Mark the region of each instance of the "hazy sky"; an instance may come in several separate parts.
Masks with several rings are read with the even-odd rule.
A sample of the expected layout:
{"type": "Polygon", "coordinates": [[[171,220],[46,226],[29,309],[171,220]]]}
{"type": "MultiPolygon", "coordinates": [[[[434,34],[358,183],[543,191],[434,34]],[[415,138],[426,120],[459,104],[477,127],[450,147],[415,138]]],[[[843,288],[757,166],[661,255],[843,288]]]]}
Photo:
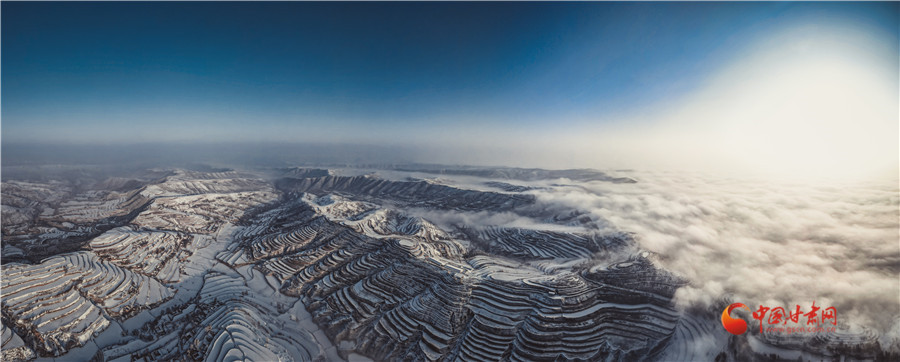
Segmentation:
{"type": "MultiPolygon", "coordinates": [[[[897,154],[898,3],[250,3],[85,3],[6,2],[2,3],[2,142],[124,143],[154,141],[203,141],[356,142],[427,145],[470,149],[502,147],[495,155],[528,148],[556,150],[534,160],[541,165],[590,166],[585,153],[608,159],[633,150],[610,146],[617,142],[647,149],[647,142],[681,148],[692,139],[673,135],[672,127],[708,141],[721,133],[705,134],[711,126],[735,123],[729,114],[698,115],[697,109],[731,102],[752,112],[762,108],[752,104],[775,89],[787,89],[777,112],[814,125],[818,121],[789,109],[795,95],[830,88],[877,95],[871,103],[854,105],[877,113],[864,122],[844,117],[825,124],[852,124],[882,138],[873,152],[897,154]],[[776,71],[785,65],[813,71],[789,84],[764,83],[749,90],[740,87],[771,75],[775,81],[787,78],[776,71]],[[850,83],[873,78],[856,89],[842,81],[809,83],[828,78],[843,73],[850,83]],[[836,60],[838,66],[816,68],[815,63],[836,60]],[[590,148],[601,143],[613,149],[590,148]]],[[[831,104],[848,96],[838,93],[809,100],[814,104],[831,104]]],[[[460,161],[507,162],[504,158],[468,155],[460,161]]],[[[808,124],[776,131],[789,140],[808,124]]],[[[770,129],[753,129],[743,134],[772,134],[770,129]]],[[[828,132],[846,133],[842,127],[825,127],[828,132]]]]}

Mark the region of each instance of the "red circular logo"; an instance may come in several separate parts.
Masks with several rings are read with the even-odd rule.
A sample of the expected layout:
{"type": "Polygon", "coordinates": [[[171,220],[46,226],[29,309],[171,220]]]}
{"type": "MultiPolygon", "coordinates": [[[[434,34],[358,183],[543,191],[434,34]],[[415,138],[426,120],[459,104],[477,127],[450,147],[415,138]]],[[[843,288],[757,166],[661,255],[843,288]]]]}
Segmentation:
{"type": "Polygon", "coordinates": [[[730,314],[731,314],[732,310],[738,308],[743,308],[750,312],[750,308],[741,303],[733,303],[726,308],[723,312],[721,317],[721,321],[725,329],[730,333],[736,335],[740,335],[746,332],[748,327],[747,322],[742,319],[736,318],[732,318],[730,314]]]}

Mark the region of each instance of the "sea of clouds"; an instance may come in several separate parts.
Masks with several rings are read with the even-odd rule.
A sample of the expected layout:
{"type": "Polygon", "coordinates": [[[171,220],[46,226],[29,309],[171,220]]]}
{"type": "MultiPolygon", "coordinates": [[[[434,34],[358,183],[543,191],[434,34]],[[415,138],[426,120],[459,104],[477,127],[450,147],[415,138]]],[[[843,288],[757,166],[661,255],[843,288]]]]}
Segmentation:
{"type": "Polygon", "coordinates": [[[839,322],[855,331],[865,327],[883,336],[882,342],[892,343],[900,339],[900,196],[897,181],[835,184],[824,186],[719,178],[697,174],[628,172],[640,182],[633,184],[616,184],[605,182],[582,183],[580,187],[562,187],[533,191],[542,204],[589,211],[598,220],[611,227],[634,233],[641,248],[655,253],[660,266],[689,280],[689,284],[676,293],[676,303],[680,308],[697,307],[707,308],[723,298],[757,307],[761,305],[791,309],[798,304],[806,312],[813,301],[821,308],[837,307],[839,322]]]}

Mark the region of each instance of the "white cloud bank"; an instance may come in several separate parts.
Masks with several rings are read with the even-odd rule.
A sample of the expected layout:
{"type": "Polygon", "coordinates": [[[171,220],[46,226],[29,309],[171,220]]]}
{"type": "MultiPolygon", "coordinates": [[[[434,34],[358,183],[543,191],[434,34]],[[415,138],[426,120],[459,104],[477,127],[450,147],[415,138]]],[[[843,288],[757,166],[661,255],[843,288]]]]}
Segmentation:
{"type": "Polygon", "coordinates": [[[900,315],[900,194],[896,183],[860,183],[813,187],[789,183],[739,181],[735,179],[658,172],[628,174],[640,180],[637,184],[586,183],[586,189],[566,188],[536,192],[540,202],[586,210],[622,230],[636,233],[640,247],[658,254],[662,267],[688,279],[691,283],[676,293],[677,305],[706,307],[726,296],[749,305],[788,306],[799,304],[805,309],[815,300],[817,306],[836,306],[840,322],[867,327],[896,340],[900,315]]]}

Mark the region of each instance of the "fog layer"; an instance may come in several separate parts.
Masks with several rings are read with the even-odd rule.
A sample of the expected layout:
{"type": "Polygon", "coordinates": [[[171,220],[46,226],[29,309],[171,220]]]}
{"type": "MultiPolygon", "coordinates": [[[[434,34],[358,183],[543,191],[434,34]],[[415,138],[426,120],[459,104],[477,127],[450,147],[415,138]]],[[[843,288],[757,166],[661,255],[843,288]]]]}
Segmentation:
{"type": "Polygon", "coordinates": [[[541,202],[586,210],[612,227],[634,233],[641,247],[656,253],[663,267],[687,278],[691,283],[677,292],[676,301],[683,308],[694,306],[706,308],[725,298],[756,307],[760,305],[790,307],[798,304],[806,311],[814,300],[817,306],[835,306],[839,312],[839,322],[859,328],[864,326],[890,335],[897,342],[900,316],[900,248],[898,242],[899,196],[897,183],[847,183],[813,187],[795,183],[754,182],[684,173],[626,172],[640,182],[633,184],[585,183],[583,188],[576,187],[534,191],[541,202]]]}

